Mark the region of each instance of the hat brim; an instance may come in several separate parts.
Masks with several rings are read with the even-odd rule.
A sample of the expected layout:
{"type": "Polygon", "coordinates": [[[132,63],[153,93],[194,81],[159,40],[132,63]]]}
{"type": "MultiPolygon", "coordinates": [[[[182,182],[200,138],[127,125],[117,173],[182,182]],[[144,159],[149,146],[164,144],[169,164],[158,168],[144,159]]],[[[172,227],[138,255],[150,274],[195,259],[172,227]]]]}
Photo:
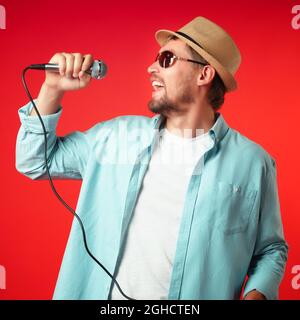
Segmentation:
{"type": "Polygon", "coordinates": [[[191,47],[205,59],[209,64],[213,66],[223,81],[227,91],[232,91],[236,89],[237,85],[236,81],[231,73],[226,70],[216,59],[198,45],[188,39],[173,31],[167,30],[161,29],[163,30],[159,30],[155,33],[155,37],[159,45],[162,46],[166,44],[171,36],[175,36],[187,44],[191,47]]]}

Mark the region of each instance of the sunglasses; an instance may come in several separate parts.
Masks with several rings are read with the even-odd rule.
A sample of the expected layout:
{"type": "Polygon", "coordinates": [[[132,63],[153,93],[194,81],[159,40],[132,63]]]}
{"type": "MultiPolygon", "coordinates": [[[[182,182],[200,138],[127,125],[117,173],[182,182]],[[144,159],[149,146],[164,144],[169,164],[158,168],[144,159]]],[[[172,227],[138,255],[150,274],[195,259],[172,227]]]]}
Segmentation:
{"type": "Polygon", "coordinates": [[[168,68],[172,66],[175,62],[176,60],[180,60],[190,62],[199,64],[204,66],[208,64],[209,63],[204,63],[202,62],[184,58],[180,57],[177,56],[170,51],[164,51],[160,53],[159,53],[156,58],[155,61],[158,61],[161,68],[168,68]]]}

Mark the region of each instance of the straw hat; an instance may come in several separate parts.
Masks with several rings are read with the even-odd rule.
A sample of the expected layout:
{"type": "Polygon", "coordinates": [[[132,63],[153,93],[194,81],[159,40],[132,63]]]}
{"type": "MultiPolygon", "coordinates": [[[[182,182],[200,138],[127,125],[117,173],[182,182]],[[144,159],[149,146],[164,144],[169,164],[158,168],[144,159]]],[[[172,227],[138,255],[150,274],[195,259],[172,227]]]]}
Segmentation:
{"type": "Polygon", "coordinates": [[[177,31],[163,30],[158,30],[155,35],[156,39],[161,46],[165,45],[168,41],[170,37],[174,35],[186,43],[202,56],[211,66],[213,66],[223,81],[227,91],[233,91],[237,86],[236,80],[234,79],[234,75],[238,68],[241,62],[241,56],[239,50],[231,37],[222,28],[211,21],[203,17],[197,17],[177,31]]]}

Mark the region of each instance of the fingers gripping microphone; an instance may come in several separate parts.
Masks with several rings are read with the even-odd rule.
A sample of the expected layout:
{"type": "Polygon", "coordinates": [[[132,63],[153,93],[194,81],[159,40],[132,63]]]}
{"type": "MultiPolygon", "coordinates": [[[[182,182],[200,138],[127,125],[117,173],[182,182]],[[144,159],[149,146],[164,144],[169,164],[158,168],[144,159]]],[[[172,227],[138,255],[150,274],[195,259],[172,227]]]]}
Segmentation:
{"type": "MultiPolygon", "coordinates": [[[[103,61],[99,60],[95,60],[89,70],[85,71],[87,74],[91,75],[91,77],[98,80],[104,78],[107,73],[107,66],[103,61]]],[[[59,64],[47,63],[45,64],[33,64],[29,66],[30,69],[41,70],[47,70],[55,72],[59,72],[59,64]]]]}

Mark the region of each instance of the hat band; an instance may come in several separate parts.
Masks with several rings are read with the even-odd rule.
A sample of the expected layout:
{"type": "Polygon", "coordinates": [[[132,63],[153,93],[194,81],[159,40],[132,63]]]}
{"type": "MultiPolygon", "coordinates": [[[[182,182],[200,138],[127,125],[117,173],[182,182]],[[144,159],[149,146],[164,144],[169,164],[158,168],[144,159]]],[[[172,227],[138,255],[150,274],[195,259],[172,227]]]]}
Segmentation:
{"type": "Polygon", "coordinates": [[[182,32],[178,31],[174,32],[184,37],[192,42],[198,46],[202,49],[204,48],[192,38],[186,34],[182,32]]]}

